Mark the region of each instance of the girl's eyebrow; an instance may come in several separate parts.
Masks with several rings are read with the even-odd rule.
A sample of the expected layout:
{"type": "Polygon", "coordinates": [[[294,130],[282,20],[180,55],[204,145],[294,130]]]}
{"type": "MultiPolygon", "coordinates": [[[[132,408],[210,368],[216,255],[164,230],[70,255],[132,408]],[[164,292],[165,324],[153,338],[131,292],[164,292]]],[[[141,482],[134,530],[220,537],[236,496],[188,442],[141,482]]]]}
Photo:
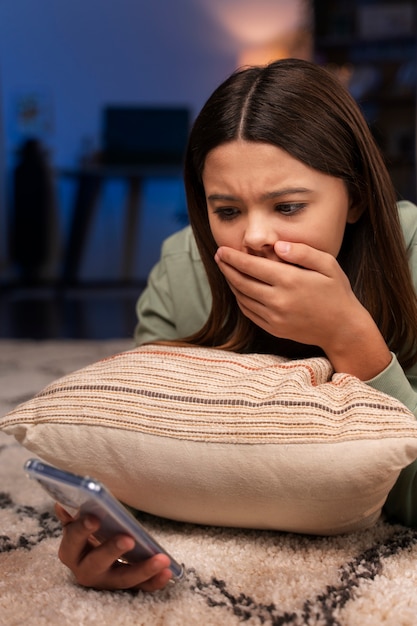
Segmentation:
{"type": "Polygon", "coordinates": [[[296,187],[294,188],[286,188],[269,192],[262,195],[262,199],[268,200],[269,199],[273,199],[288,195],[309,193],[313,190],[307,188],[301,187],[296,187]]]}
{"type": "Polygon", "coordinates": [[[232,195],[215,193],[214,194],[210,194],[207,198],[208,200],[212,200],[216,201],[220,200],[221,201],[237,201],[240,199],[232,195]]]}
{"type": "MultiPolygon", "coordinates": [[[[264,200],[275,199],[284,196],[294,194],[302,194],[309,193],[313,190],[307,188],[301,187],[291,187],[278,190],[274,190],[261,195],[261,199],[264,200]]],[[[239,201],[239,198],[233,195],[217,193],[213,193],[206,198],[211,201],[239,201]]]]}

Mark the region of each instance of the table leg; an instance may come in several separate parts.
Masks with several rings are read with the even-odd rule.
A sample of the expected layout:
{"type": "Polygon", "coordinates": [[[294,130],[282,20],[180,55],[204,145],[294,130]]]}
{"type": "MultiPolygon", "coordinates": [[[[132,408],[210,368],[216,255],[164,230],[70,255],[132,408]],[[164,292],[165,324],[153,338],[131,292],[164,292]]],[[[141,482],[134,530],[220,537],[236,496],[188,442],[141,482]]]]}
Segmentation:
{"type": "Polygon", "coordinates": [[[122,263],[122,280],[127,282],[133,279],[136,236],[141,212],[141,179],[137,176],[129,178],[129,189],[126,203],[125,214],[126,216],[124,238],[124,245],[122,263]]]}
{"type": "Polygon", "coordinates": [[[65,251],[63,264],[62,279],[64,283],[76,282],[77,280],[84,250],[91,224],[97,204],[101,189],[102,177],[87,174],[83,174],[79,179],[69,236],[65,251]]]}

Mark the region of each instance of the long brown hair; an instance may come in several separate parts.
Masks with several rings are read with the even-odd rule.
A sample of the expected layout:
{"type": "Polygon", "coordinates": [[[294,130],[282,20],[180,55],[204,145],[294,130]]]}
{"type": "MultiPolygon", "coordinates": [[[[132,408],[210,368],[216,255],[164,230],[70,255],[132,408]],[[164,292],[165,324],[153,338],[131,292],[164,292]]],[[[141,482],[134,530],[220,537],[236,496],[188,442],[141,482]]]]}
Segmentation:
{"type": "Polygon", "coordinates": [[[216,89],[203,107],[191,130],[185,157],[185,184],[190,222],[207,274],[212,293],[212,310],[204,327],[187,340],[201,346],[215,346],[238,351],[251,351],[259,329],[242,314],[232,293],[213,258],[217,247],[210,231],[202,174],[207,154],[215,147],[238,138],[275,145],[310,167],[343,180],[347,187],[351,202],[363,208],[362,216],[355,224],[347,226],[338,261],[350,280],[354,293],[373,317],[391,350],[398,354],[402,367],[407,368],[417,361],[417,305],[396,205],[395,191],[380,152],[357,104],[337,78],[320,66],[298,59],[283,59],[262,67],[253,67],[237,70],[216,89]]]}

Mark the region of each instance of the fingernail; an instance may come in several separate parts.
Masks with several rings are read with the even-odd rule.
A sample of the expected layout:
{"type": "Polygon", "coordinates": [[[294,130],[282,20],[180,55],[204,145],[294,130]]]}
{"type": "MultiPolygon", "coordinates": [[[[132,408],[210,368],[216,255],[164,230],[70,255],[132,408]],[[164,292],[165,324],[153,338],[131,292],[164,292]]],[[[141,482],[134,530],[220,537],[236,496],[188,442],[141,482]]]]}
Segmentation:
{"type": "Polygon", "coordinates": [[[282,241],[278,241],[276,245],[278,252],[285,254],[289,252],[290,250],[290,243],[288,242],[282,241]]]}
{"type": "Polygon", "coordinates": [[[134,545],[134,541],[131,538],[127,537],[119,537],[116,542],[116,544],[117,548],[121,550],[126,551],[133,549],[134,545]]]}
{"type": "Polygon", "coordinates": [[[170,560],[167,558],[161,559],[160,555],[159,554],[157,559],[152,560],[151,565],[151,569],[156,572],[157,571],[167,568],[170,564],[170,560]]]}
{"type": "Polygon", "coordinates": [[[88,517],[85,517],[83,520],[83,524],[86,529],[86,530],[90,531],[95,529],[96,527],[96,525],[92,519],[88,517]]]}

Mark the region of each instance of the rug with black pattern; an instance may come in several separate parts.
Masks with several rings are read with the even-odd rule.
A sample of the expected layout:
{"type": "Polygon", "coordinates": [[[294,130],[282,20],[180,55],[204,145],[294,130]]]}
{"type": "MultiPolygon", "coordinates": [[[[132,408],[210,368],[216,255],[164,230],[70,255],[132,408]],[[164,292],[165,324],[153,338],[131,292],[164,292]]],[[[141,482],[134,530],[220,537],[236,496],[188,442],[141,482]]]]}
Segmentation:
{"type": "MultiPolygon", "coordinates": [[[[186,567],[185,581],[154,594],[123,592],[99,592],[78,587],[56,556],[62,530],[54,516],[52,503],[37,485],[27,479],[22,469],[24,462],[31,454],[5,434],[0,433],[0,626],[12,626],[29,623],[33,626],[53,625],[156,626],[232,626],[239,623],[254,626],[314,625],[333,626],[417,626],[417,531],[380,522],[372,529],[352,535],[326,538],[279,533],[204,527],[176,523],[145,515],[142,521],[154,534],[186,567]]],[[[53,379],[105,356],[130,347],[129,342],[48,341],[40,342],[2,340],[0,344],[0,415],[31,396],[53,379]]]]}

